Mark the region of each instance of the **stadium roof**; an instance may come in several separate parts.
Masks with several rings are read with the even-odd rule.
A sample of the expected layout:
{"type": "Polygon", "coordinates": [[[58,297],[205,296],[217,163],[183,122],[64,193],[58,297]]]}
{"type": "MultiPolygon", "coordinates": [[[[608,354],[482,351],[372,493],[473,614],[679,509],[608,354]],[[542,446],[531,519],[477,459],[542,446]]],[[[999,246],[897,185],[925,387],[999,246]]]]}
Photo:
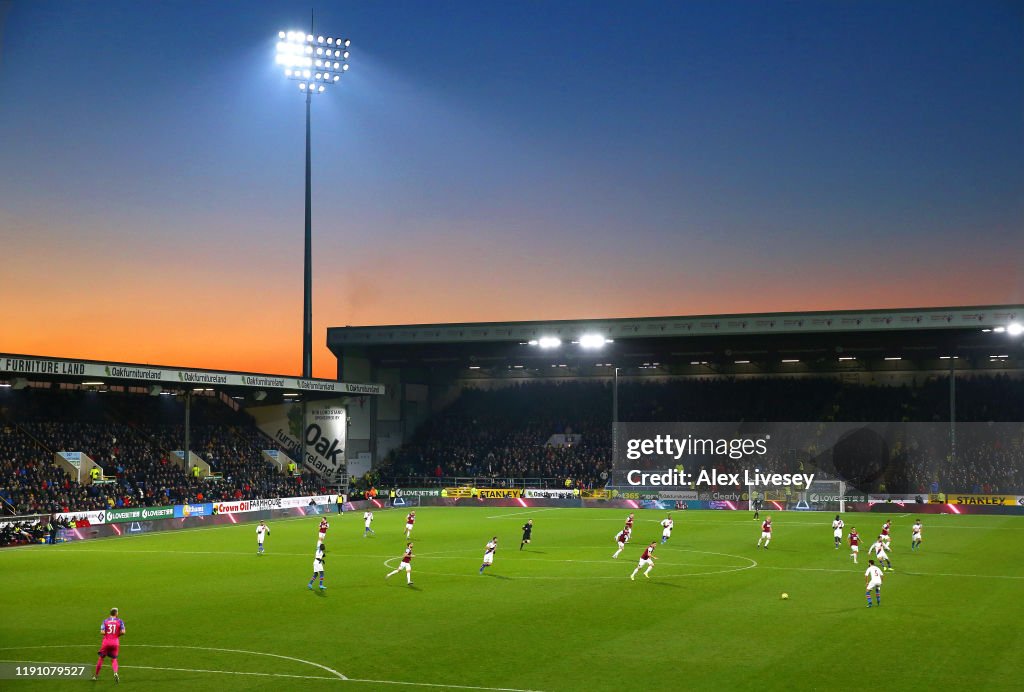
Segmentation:
{"type": "Polygon", "coordinates": [[[768,363],[795,367],[799,363],[837,364],[857,359],[942,360],[949,356],[1010,367],[1021,354],[1022,337],[1015,333],[1024,317],[1023,305],[714,315],[539,321],[395,325],[328,328],[328,346],[337,357],[366,356],[379,365],[417,365],[435,368],[446,364],[471,370],[498,369],[622,367],[709,366],[751,366],[768,363]]]}

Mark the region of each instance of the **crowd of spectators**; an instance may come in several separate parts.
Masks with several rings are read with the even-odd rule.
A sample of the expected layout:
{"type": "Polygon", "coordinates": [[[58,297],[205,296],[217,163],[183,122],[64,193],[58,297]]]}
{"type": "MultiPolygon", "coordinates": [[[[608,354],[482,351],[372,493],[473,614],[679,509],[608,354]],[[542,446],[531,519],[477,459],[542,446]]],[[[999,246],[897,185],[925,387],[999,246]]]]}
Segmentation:
{"type": "Polygon", "coordinates": [[[261,450],[276,446],[242,414],[211,398],[194,402],[193,451],[210,464],[213,475],[197,479],[172,451],[183,448],[184,429],[169,422],[183,417],[182,407],[176,402],[144,396],[102,396],[94,392],[34,390],[7,394],[0,402],[0,496],[6,513],[28,514],[152,506],[310,494],[326,491],[307,474],[284,474],[262,457],[261,450]],[[103,470],[100,482],[80,483],[54,462],[54,452],[84,452],[103,470]]]}
{"type": "MultiPolygon", "coordinates": [[[[958,440],[954,448],[949,423],[949,383],[945,378],[931,378],[915,385],[887,386],[852,384],[829,378],[753,378],[745,379],[629,380],[620,382],[618,396],[620,422],[795,422],[856,423],[838,444],[821,449],[801,441],[776,440],[769,455],[758,462],[762,471],[785,473],[808,471],[843,479],[861,491],[901,493],[954,492],[1024,493],[1024,427],[1009,423],[1024,420],[1024,382],[1001,376],[959,377],[956,392],[958,440]],[[916,425],[871,426],[880,421],[916,425]]],[[[381,473],[385,484],[441,484],[466,477],[501,485],[504,479],[536,479],[544,485],[561,487],[567,479],[576,487],[602,486],[611,475],[612,392],[610,383],[593,381],[533,382],[492,389],[470,389],[420,428],[411,441],[390,455],[381,473]],[[550,446],[552,435],[578,433],[581,437],[570,446],[550,446]]],[[[733,472],[750,464],[717,457],[696,466],[733,472]]]]}

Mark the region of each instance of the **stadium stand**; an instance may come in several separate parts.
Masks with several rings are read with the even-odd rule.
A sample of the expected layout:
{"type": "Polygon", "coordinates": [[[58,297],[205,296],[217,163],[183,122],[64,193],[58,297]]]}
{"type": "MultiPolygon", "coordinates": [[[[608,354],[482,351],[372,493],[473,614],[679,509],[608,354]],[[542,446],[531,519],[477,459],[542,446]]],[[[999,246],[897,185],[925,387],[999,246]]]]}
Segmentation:
{"type": "Polygon", "coordinates": [[[0,403],[0,495],[8,513],[24,514],[103,509],[142,505],[148,506],[297,495],[304,490],[319,490],[307,474],[288,478],[261,457],[261,450],[276,447],[244,415],[212,397],[197,397],[192,406],[192,415],[198,422],[192,429],[192,450],[209,462],[215,473],[208,479],[194,479],[182,465],[173,463],[171,452],[184,446],[184,428],[169,421],[181,421],[184,408],[170,397],[155,398],[139,395],[110,395],[87,391],[38,389],[29,391],[4,391],[0,403]],[[52,462],[57,451],[82,451],[103,468],[104,483],[80,484],[52,462]]]}
{"type": "MultiPolygon", "coordinates": [[[[576,488],[600,485],[610,467],[612,392],[607,381],[526,382],[494,389],[467,389],[452,405],[422,426],[411,441],[391,455],[380,475],[386,485],[448,485],[470,477],[477,483],[503,484],[519,478],[537,479],[547,487],[563,487],[568,479],[576,488]],[[580,433],[580,440],[570,446],[547,445],[553,435],[580,433]]],[[[701,421],[942,422],[948,421],[948,383],[932,378],[916,386],[849,385],[832,378],[708,378],[622,383],[618,389],[621,422],[701,421]]],[[[1011,448],[993,448],[990,443],[963,439],[954,465],[936,455],[925,439],[892,451],[884,468],[858,461],[854,452],[836,472],[864,491],[921,492],[953,490],[983,492],[1016,492],[1024,488],[1021,436],[1011,448]]],[[[1010,378],[982,376],[962,379],[957,388],[957,417],[962,422],[1016,421],[1024,412],[1024,388],[1010,378]]],[[[806,458],[769,458],[763,471],[796,472],[806,458]]]]}

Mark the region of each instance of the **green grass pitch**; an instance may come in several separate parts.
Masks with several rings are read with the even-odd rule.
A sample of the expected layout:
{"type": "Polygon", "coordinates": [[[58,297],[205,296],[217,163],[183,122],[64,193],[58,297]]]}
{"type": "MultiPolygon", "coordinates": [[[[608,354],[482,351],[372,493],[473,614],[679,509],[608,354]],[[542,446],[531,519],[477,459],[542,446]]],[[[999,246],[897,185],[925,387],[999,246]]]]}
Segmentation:
{"type": "MultiPolygon", "coordinates": [[[[894,515],[893,572],[886,575],[881,609],[864,607],[865,553],[854,567],[847,547],[834,551],[829,513],[776,512],[770,550],[757,550],[759,525],[748,512],[676,512],[674,537],[655,552],[659,559],[650,579],[628,580],[646,541],[659,540],[661,512],[638,511],[633,539],[618,560],[611,559],[627,510],[418,507],[412,589],[401,574],[383,579],[404,550],[404,509],[376,513],[376,537],[363,538],[361,513],[329,516],[326,592],[307,590],[319,518],[273,521],[264,556],[256,556],[255,523],[0,551],[0,593],[3,599],[0,657],[3,661],[77,663],[95,665],[99,625],[110,607],[118,606],[126,623],[119,690],[427,690],[447,689],[568,691],[573,690],[791,689],[850,690],[879,686],[906,691],[951,688],[1019,689],[1024,643],[1020,604],[1024,593],[1024,521],[1021,517],[923,515],[925,544],[917,554],[910,551],[911,514],[894,515]],[[500,539],[495,563],[484,576],[478,574],[485,543],[496,534],[500,539]],[[520,553],[520,528],[528,517],[535,521],[533,543],[520,553]]],[[[109,661],[99,681],[0,681],[4,690],[112,689],[109,661]]],[[[846,514],[846,528],[858,527],[864,552],[885,519],[880,514],[846,514]]]]}

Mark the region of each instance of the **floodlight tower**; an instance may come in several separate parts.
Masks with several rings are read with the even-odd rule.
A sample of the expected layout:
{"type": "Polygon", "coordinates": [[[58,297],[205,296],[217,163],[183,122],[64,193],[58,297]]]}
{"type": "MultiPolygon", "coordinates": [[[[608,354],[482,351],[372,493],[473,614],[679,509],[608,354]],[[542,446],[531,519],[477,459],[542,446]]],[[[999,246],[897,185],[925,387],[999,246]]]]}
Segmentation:
{"type": "Polygon", "coordinates": [[[338,84],[342,74],[348,70],[350,40],[297,31],[279,31],[278,36],[276,63],[283,67],[285,77],[297,82],[300,91],[304,93],[306,102],[305,177],[305,237],[304,260],[304,302],[302,368],[302,378],[312,378],[312,318],[311,295],[311,149],[310,126],[311,98],[315,94],[323,94],[329,86],[338,84]]]}

